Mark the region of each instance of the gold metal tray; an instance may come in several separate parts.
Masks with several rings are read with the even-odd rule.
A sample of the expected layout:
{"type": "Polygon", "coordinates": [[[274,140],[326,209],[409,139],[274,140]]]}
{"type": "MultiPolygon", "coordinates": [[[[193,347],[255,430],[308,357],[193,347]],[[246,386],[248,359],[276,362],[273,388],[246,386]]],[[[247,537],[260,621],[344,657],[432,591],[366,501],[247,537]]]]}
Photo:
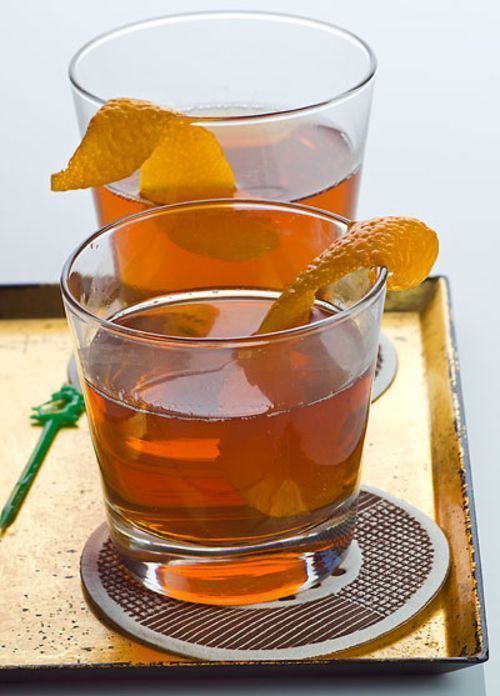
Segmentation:
{"type": "MultiPolygon", "coordinates": [[[[445,671],[485,661],[488,653],[483,595],[456,347],[450,313],[448,284],[443,277],[428,279],[417,291],[388,296],[382,329],[398,350],[399,370],[393,385],[372,407],[364,458],[364,483],[384,489],[423,510],[440,524],[451,545],[452,567],[446,585],[430,606],[405,626],[383,638],[355,650],[289,664],[285,662],[234,664],[197,662],[148,648],[114,632],[94,616],[83,596],[79,574],[80,551],[89,535],[103,519],[98,472],[84,417],[78,428],[61,430],[19,516],[0,543],[0,678],[23,678],[32,670],[37,670],[37,677],[74,674],[76,669],[113,675],[115,669],[143,675],[160,671],[175,672],[281,670],[300,672],[445,671]]],[[[38,437],[40,431],[29,423],[30,407],[46,400],[65,380],[71,346],[57,286],[0,287],[0,503],[7,497],[38,437]]]]}

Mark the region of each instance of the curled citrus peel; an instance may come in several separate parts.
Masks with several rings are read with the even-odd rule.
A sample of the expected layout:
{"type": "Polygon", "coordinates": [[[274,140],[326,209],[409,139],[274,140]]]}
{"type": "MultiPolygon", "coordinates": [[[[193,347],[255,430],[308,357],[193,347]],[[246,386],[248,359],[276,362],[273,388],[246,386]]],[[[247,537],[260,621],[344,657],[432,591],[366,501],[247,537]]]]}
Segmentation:
{"type": "Polygon", "coordinates": [[[203,218],[194,215],[179,219],[177,223],[173,223],[168,230],[169,239],[184,249],[195,254],[224,261],[233,262],[250,261],[271,252],[279,243],[279,234],[274,225],[271,217],[256,219],[252,214],[240,209],[226,209],[222,211],[216,209],[205,211],[203,218]]]}
{"type": "Polygon", "coordinates": [[[256,333],[260,334],[284,330],[306,323],[317,292],[324,286],[335,282],[344,276],[361,268],[386,267],[389,273],[387,285],[389,290],[406,290],[418,286],[428,275],[437,257],[439,245],[436,233],[422,222],[414,218],[398,217],[384,217],[370,220],[351,223],[348,233],[337,240],[321,254],[289,285],[272,305],[256,333]]]}
{"type": "MultiPolygon", "coordinates": [[[[219,313],[218,308],[206,303],[193,303],[182,305],[174,305],[166,308],[161,306],[148,311],[147,318],[140,314],[128,319],[126,326],[132,329],[168,337],[175,336],[198,338],[208,336],[219,313]]],[[[119,319],[115,322],[121,324],[119,319]]]]}
{"type": "Polygon", "coordinates": [[[203,127],[193,125],[186,119],[174,118],[165,123],[161,131],[161,138],[149,157],[142,165],[140,173],[140,192],[143,197],[155,203],[172,203],[203,198],[215,198],[232,196],[235,190],[234,176],[219,144],[214,135],[203,127]]]}
{"type": "MultiPolygon", "coordinates": [[[[236,190],[234,175],[219,143],[212,133],[185,115],[142,100],[122,98],[111,100],[104,104],[90,121],[85,135],[66,168],[51,176],[51,187],[54,192],[106,185],[128,177],[140,169],[139,187],[142,198],[156,204],[170,204],[184,201],[232,197],[236,190]]],[[[224,261],[248,261],[270,253],[278,244],[278,234],[271,220],[255,224],[246,223],[239,211],[235,215],[198,217],[196,224],[181,223],[174,229],[170,229],[169,218],[165,219],[166,234],[175,244],[192,253],[224,261]]],[[[157,218],[156,225],[162,227],[162,218],[157,218]]]]}
{"type": "Polygon", "coordinates": [[[51,188],[55,191],[60,191],[106,185],[132,175],[137,169],[141,169],[140,183],[141,195],[155,203],[172,203],[184,200],[217,196],[232,196],[236,187],[233,173],[215,136],[205,128],[194,124],[187,116],[143,100],[121,98],[111,100],[104,104],[90,121],[85,135],[66,168],[51,176],[51,188]]]}

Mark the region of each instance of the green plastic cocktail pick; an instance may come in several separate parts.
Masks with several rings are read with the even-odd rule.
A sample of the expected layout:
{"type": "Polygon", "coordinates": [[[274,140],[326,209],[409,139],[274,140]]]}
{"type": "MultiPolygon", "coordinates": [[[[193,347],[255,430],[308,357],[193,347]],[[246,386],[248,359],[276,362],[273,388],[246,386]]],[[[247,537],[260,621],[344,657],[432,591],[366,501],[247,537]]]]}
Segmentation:
{"type": "Polygon", "coordinates": [[[82,395],[73,385],[64,385],[60,390],[52,394],[50,399],[39,406],[31,408],[35,412],[30,416],[34,424],[43,426],[42,432],[31,456],[0,514],[0,537],[7,528],[13,523],[55,437],[61,427],[74,427],[85,408],[82,395]]]}

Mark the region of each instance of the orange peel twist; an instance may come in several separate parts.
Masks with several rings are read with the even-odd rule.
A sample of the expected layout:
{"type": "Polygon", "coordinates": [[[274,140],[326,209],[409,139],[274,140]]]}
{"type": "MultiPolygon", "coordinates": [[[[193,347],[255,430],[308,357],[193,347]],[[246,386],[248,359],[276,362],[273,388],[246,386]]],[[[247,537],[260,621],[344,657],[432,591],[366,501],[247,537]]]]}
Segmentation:
{"type": "Polygon", "coordinates": [[[172,203],[189,199],[232,196],[236,188],[234,175],[215,136],[204,127],[193,124],[193,120],[179,113],[143,100],[121,98],[110,100],[101,107],[90,121],[84,137],[65,169],[51,176],[51,190],[61,191],[105,185],[129,177],[140,168],[140,187],[143,197],[155,203],[172,203]]]}
{"type": "Polygon", "coordinates": [[[348,233],[337,240],[321,254],[289,285],[272,305],[256,333],[260,334],[284,330],[306,323],[317,292],[321,288],[338,280],[344,276],[361,268],[386,267],[389,273],[387,285],[389,290],[406,290],[418,286],[428,275],[438,255],[439,244],[436,232],[419,220],[406,217],[383,217],[370,220],[351,223],[348,233]]]}

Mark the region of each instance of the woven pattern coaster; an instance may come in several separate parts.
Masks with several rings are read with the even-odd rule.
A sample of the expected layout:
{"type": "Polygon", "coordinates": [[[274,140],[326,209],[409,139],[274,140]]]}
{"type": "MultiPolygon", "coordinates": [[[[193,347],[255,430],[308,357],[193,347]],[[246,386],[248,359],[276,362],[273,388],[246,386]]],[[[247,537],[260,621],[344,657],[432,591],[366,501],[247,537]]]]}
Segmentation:
{"type": "Polygon", "coordinates": [[[431,601],[445,580],[449,564],[449,551],[446,539],[439,528],[430,518],[406,503],[376,489],[363,489],[360,494],[355,539],[341,567],[321,585],[291,598],[250,606],[226,607],[187,603],[162,596],[145,589],[129,576],[119,563],[104,523],[90,537],[83,551],[81,563],[82,581],[92,602],[98,610],[121,631],[156,648],[200,659],[232,661],[249,660],[303,659],[346,649],[377,638],[407,621],[431,601]]]}

